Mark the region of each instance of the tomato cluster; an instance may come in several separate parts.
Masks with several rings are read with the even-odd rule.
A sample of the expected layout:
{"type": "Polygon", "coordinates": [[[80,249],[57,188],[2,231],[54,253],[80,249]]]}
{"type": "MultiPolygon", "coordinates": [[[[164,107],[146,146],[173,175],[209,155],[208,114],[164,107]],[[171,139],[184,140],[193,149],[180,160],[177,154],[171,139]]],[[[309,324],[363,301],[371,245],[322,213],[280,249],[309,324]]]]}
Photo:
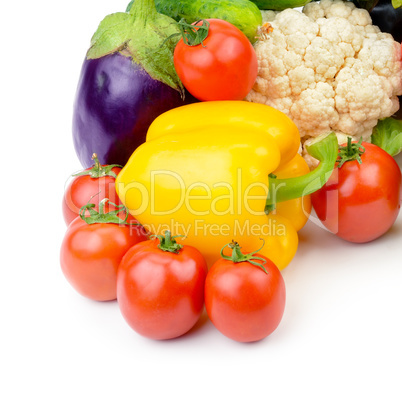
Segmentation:
{"type": "Polygon", "coordinates": [[[264,338],[274,331],[281,321],[285,304],[285,285],[279,269],[267,258],[255,253],[243,254],[238,243],[228,245],[234,250],[231,257],[224,255],[208,270],[204,257],[196,248],[181,244],[167,230],[164,236],[150,236],[120,203],[114,189],[115,174],[119,167],[113,166],[100,166],[95,158],[95,166],[74,177],[66,189],[63,201],[63,214],[68,227],[61,246],[60,261],[63,274],[75,290],[83,296],[96,301],[106,301],[117,300],[122,316],[137,333],[152,339],[169,339],[178,337],[188,332],[198,321],[205,307],[208,315],[217,329],[229,338],[242,342],[256,341],[264,338]],[[107,196],[118,202],[112,202],[103,196],[107,196]],[[90,203],[95,198],[98,202],[90,203]]]}
{"type": "MultiPolygon", "coordinates": [[[[204,306],[204,296],[207,314],[217,329],[229,338],[241,342],[249,342],[261,340],[273,332],[281,321],[285,304],[285,286],[281,273],[273,263],[264,257],[252,254],[252,259],[248,259],[250,255],[242,261],[235,261],[228,257],[221,258],[208,270],[205,260],[198,250],[190,246],[182,245],[172,242],[168,232],[161,242],[157,239],[139,243],[128,251],[121,262],[118,273],[117,290],[117,297],[121,312],[128,323],[134,330],[144,336],[155,339],[166,339],[178,337],[189,331],[196,323],[200,317],[204,306]],[[257,267],[252,262],[256,258],[264,262],[257,267]],[[168,250],[172,244],[181,248],[178,250],[168,250]]],[[[237,248],[236,255],[240,254],[237,248]]]]}
{"type": "Polygon", "coordinates": [[[115,182],[116,174],[122,169],[115,165],[102,166],[94,153],[94,166],[75,175],[66,187],[62,203],[63,216],[68,227],[61,246],[60,257],[61,268],[66,278],[77,291],[84,296],[97,301],[116,300],[116,291],[117,269],[121,260],[130,247],[147,238],[147,234],[143,227],[130,215],[120,201],[115,189],[115,182]]]}

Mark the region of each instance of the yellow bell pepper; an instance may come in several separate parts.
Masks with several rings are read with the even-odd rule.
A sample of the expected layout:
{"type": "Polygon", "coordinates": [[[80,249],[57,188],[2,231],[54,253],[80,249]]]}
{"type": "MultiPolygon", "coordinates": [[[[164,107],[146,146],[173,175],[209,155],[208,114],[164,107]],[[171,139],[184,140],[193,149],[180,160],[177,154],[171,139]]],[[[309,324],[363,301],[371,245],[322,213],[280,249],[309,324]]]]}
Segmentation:
{"type": "Polygon", "coordinates": [[[296,125],[284,114],[269,106],[241,101],[216,101],[191,104],[170,110],[157,118],[149,128],[146,142],[136,149],[116,179],[116,189],[120,199],[133,215],[151,232],[158,235],[168,230],[174,235],[185,235],[185,243],[200,249],[210,266],[219,258],[221,248],[233,240],[241,244],[245,251],[255,251],[265,244],[259,252],[269,258],[281,269],[288,265],[296,253],[298,242],[298,232],[308,220],[311,209],[309,193],[322,186],[329,176],[323,177],[334,168],[338,148],[335,136],[329,136],[323,157],[318,150],[315,156],[320,159],[327,159],[312,173],[299,153],[300,139],[296,125]],[[291,187],[287,184],[290,179],[291,187]]]}

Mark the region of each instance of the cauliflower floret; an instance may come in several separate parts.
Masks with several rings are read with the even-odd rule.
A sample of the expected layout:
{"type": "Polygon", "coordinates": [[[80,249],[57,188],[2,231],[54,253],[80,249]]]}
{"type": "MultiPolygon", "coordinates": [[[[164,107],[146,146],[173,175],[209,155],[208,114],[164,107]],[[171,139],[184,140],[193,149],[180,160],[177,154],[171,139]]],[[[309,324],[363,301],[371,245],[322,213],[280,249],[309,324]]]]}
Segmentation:
{"type": "Polygon", "coordinates": [[[335,108],[334,91],[332,86],[325,82],[318,82],[314,88],[303,91],[297,99],[293,103],[290,110],[291,115],[304,115],[304,119],[298,121],[298,127],[300,132],[308,132],[312,131],[324,133],[330,131],[332,126],[336,125],[339,119],[339,115],[335,108]],[[325,118],[318,119],[317,116],[325,116],[325,118]]]}
{"type": "Polygon", "coordinates": [[[372,22],[369,14],[365,9],[356,8],[353,2],[345,2],[341,0],[323,0],[321,1],[308,3],[303,9],[303,13],[313,20],[317,20],[320,18],[326,18],[328,19],[336,17],[348,20],[352,25],[363,26],[371,25],[372,22]]]}
{"type": "Polygon", "coordinates": [[[391,35],[381,32],[372,22],[369,14],[366,10],[357,8],[353,3],[339,0],[321,0],[323,1],[307,3],[302,12],[291,8],[280,12],[267,11],[262,13],[264,22],[269,22],[274,30],[261,35],[255,46],[259,67],[257,81],[245,100],[253,102],[265,103],[282,111],[294,121],[300,132],[303,154],[310,165],[314,165],[312,159],[307,156],[304,145],[321,135],[334,131],[340,142],[345,142],[345,136],[351,136],[355,139],[369,141],[373,129],[379,120],[390,116],[399,109],[398,95],[402,95],[402,65],[400,44],[394,41],[391,35]]]}
{"type": "Polygon", "coordinates": [[[352,66],[343,68],[338,74],[335,80],[336,86],[336,93],[335,97],[336,107],[341,116],[336,129],[354,136],[361,135],[367,130],[371,131],[377,123],[379,116],[387,115],[391,115],[397,110],[394,110],[394,104],[389,96],[392,92],[390,92],[390,84],[386,77],[378,75],[368,64],[356,59],[352,66]]]}

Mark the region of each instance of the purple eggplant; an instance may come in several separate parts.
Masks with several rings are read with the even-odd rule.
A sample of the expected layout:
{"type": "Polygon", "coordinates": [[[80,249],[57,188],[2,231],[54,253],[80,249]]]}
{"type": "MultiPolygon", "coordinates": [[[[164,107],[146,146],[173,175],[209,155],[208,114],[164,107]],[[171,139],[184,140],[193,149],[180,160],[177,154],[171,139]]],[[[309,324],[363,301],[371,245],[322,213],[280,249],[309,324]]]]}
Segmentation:
{"type": "Polygon", "coordinates": [[[145,139],[147,130],[152,121],[160,114],[170,109],[196,100],[186,92],[184,102],[180,93],[176,90],[158,80],[153,79],[140,65],[133,63],[131,59],[118,53],[114,53],[97,59],[86,59],[83,64],[74,106],[73,121],[73,138],[75,150],[82,165],[88,167],[93,165],[92,154],[96,153],[102,164],[110,164],[114,163],[124,165],[133,152],[145,139]]]}
{"type": "Polygon", "coordinates": [[[175,71],[173,63],[173,51],[179,37],[177,25],[168,17],[157,13],[153,0],[137,0],[130,12],[110,14],[101,22],[91,41],[91,46],[83,63],[73,110],[73,138],[75,150],[82,165],[86,168],[93,165],[92,154],[97,153],[100,163],[124,165],[135,149],[145,140],[148,127],[157,116],[168,110],[196,100],[185,91],[175,71]]]}

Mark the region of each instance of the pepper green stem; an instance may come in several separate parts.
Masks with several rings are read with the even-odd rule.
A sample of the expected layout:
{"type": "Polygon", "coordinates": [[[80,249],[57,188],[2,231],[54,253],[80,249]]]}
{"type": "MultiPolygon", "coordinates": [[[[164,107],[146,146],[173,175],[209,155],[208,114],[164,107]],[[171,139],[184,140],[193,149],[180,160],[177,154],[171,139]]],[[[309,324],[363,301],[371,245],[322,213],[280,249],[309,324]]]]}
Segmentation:
{"type": "Polygon", "coordinates": [[[320,161],[319,165],[312,171],[305,175],[296,177],[280,179],[271,175],[269,177],[269,188],[265,211],[268,214],[275,210],[277,203],[301,197],[312,193],[320,189],[328,180],[335,166],[338,154],[338,142],[335,133],[331,133],[319,141],[313,143],[306,148],[310,155],[320,161]]]}
{"type": "Polygon", "coordinates": [[[116,167],[122,168],[122,166],[117,164],[114,164],[102,166],[100,163],[96,153],[95,152],[92,156],[92,160],[94,160],[94,165],[89,169],[84,170],[78,173],[71,175],[74,177],[79,176],[83,176],[87,175],[91,177],[92,178],[99,178],[107,176],[110,176],[116,179],[117,175],[112,169],[116,167]]]}
{"type": "Polygon", "coordinates": [[[163,251],[170,252],[178,254],[179,252],[183,247],[184,246],[178,243],[177,243],[175,239],[179,237],[184,237],[180,235],[172,236],[171,237],[171,232],[167,230],[166,230],[163,235],[159,235],[151,236],[158,238],[160,243],[159,242],[158,248],[163,251]]]}
{"type": "Polygon", "coordinates": [[[268,273],[263,265],[267,262],[267,260],[254,254],[258,253],[263,247],[265,243],[263,239],[263,245],[257,250],[253,252],[246,254],[242,254],[240,245],[236,241],[232,240],[232,242],[225,245],[221,250],[220,254],[223,259],[234,262],[232,263],[248,262],[252,265],[260,267],[265,273],[268,273]],[[228,256],[223,253],[223,250],[227,247],[233,250],[231,256],[228,256]],[[257,262],[254,260],[262,261],[262,263],[257,262]]]}

